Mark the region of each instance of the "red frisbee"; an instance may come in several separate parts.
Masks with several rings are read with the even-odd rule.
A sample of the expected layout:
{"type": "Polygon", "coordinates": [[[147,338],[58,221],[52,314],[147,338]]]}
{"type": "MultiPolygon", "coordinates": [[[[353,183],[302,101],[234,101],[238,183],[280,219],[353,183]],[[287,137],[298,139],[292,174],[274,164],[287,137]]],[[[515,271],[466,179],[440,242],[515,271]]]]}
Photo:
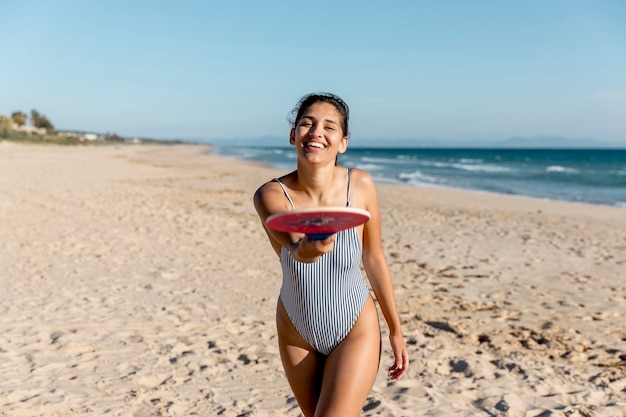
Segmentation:
{"type": "Polygon", "coordinates": [[[320,207],[316,208],[304,209],[276,213],[268,217],[266,221],[267,227],[279,231],[297,233],[303,233],[314,239],[323,239],[328,237],[339,231],[358,226],[367,222],[370,218],[369,212],[365,210],[345,207],[320,207]]]}

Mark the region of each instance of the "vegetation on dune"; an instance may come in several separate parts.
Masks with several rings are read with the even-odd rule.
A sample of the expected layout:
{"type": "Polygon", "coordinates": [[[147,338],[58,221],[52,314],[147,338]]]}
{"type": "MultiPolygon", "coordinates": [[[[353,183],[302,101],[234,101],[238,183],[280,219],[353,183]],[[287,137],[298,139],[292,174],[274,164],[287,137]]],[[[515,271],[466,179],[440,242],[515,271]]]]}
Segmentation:
{"type": "Polygon", "coordinates": [[[52,133],[54,130],[54,126],[45,116],[41,115],[38,111],[33,109],[31,112],[31,122],[33,127],[45,129],[48,134],[52,133]]]}
{"type": "Polygon", "coordinates": [[[27,113],[20,111],[15,111],[9,116],[0,115],[0,139],[23,142],[34,143],[43,143],[41,142],[70,144],[80,142],[79,138],[72,138],[54,131],[54,126],[48,118],[33,108],[30,115],[30,123],[27,124],[29,117],[27,113]]]}
{"type": "Polygon", "coordinates": [[[98,134],[97,133],[73,131],[56,131],[52,122],[45,116],[36,110],[33,109],[30,114],[30,121],[27,113],[20,111],[14,111],[10,116],[0,115],[0,140],[4,140],[27,143],[39,143],[62,144],[67,145],[92,143],[90,144],[113,143],[180,143],[180,141],[166,141],[150,139],[127,138],[114,133],[98,134]]]}

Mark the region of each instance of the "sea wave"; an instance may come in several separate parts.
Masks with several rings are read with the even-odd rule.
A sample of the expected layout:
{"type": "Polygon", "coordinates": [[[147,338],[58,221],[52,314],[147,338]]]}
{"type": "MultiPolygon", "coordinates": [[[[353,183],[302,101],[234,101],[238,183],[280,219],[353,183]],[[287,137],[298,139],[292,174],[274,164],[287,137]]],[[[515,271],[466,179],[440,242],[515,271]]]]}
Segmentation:
{"type": "MultiPolygon", "coordinates": [[[[462,159],[457,162],[452,162],[430,161],[425,160],[415,161],[418,165],[425,167],[431,167],[443,169],[453,169],[465,171],[476,172],[498,173],[499,172],[514,172],[512,168],[499,165],[481,163],[479,162],[473,163],[461,161],[471,161],[467,159],[462,159]]],[[[479,161],[478,159],[473,161],[479,161]]]]}
{"type": "Polygon", "coordinates": [[[376,171],[384,168],[380,165],[376,164],[360,164],[358,163],[353,166],[356,168],[358,168],[367,171],[376,171]]]}
{"type": "Polygon", "coordinates": [[[427,175],[419,171],[415,171],[410,173],[399,173],[398,178],[404,183],[408,183],[412,185],[420,185],[429,184],[427,185],[438,184],[445,182],[441,179],[433,176],[427,175]]]}
{"type": "Polygon", "coordinates": [[[364,156],[358,159],[361,160],[359,161],[380,164],[395,164],[402,163],[402,164],[411,162],[409,159],[396,157],[396,158],[374,157],[368,156],[364,156]]]}
{"type": "Polygon", "coordinates": [[[469,164],[455,163],[450,165],[457,169],[474,172],[489,172],[493,173],[498,172],[511,172],[514,170],[511,168],[497,165],[485,164],[469,164]]]}
{"type": "Polygon", "coordinates": [[[558,165],[551,165],[553,166],[549,166],[545,169],[547,173],[548,172],[568,173],[569,174],[579,173],[580,172],[578,169],[566,167],[558,165]]]}
{"type": "Polygon", "coordinates": [[[431,167],[442,168],[448,168],[452,167],[452,164],[448,162],[431,161],[427,160],[421,160],[417,161],[414,161],[421,166],[431,167]]]}

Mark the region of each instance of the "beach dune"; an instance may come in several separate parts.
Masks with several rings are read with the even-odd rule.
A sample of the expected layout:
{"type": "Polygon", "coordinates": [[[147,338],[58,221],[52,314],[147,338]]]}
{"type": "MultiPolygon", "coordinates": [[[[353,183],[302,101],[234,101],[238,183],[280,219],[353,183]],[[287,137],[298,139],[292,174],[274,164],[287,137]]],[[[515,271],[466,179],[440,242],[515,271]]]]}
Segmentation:
{"type": "MultiPolygon", "coordinates": [[[[0,416],[300,416],[300,411],[284,377],[276,343],[274,315],[280,283],[280,265],[268,243],[252,204],[253,191],[263,182],[284,173],[265,166],[211,156],[206,146],[39,146],[0,142],[0,416]]],[[[384,335],[380,374],[363,411],[364,416],[431,416],[590,417],[626,415],[626,210],[622,208],[547,201],[465,191],[414,188],[379,184],[384,243],[396,290],[397,301],[411,357],[411,369],[402,381],[389,381],[384,374],[393,359],[384,335]]]]}

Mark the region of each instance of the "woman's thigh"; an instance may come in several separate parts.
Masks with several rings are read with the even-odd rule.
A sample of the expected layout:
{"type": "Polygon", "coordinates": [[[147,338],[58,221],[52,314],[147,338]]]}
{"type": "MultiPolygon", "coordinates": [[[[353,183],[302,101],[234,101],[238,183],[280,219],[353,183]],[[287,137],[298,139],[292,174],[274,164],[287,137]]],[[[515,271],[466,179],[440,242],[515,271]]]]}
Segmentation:
{"type": "Polygon", "coordinates": [[[288,316],[281,301],[279,299],[276,313],[279,348],[284,370],[291,388],[305,416],[314,416],[319,397],[324,367],[325,357],[317,352],[302,337],[297,331],[288,316]]]}
{"type": "Polygon", "coordinates": [[[369,394],[377,376],[380,361],[381,343],[380,327],[375,305],[372,299],[368,298],[362,313],[349,334],[328,356],[324,365],[323,379],[316,412],[317,416],[358,416],[369,394]]]}

